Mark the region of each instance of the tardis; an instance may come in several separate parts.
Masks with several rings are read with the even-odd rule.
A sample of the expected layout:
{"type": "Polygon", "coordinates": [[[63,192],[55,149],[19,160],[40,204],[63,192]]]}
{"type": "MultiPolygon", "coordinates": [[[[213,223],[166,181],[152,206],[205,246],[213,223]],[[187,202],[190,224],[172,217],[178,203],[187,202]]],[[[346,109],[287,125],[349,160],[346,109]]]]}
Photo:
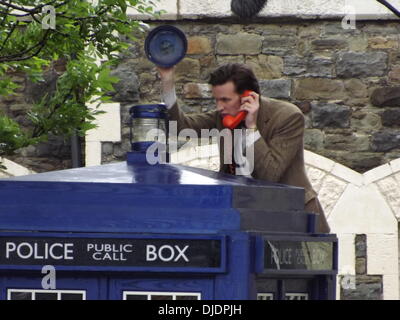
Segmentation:
{"type": "Polygon", "coordinates": [[[0,180],[0,300],[236,300],[240,299],[277,300],[318,300],[335,299],[337,267],[337,239],[335,235],[316,233],[317,216],[304,211],[304,189],[169,163],[152,165],[140,160],[140,152],[128,153],[127,161],[92,167],[65,170],[0,180]]]}

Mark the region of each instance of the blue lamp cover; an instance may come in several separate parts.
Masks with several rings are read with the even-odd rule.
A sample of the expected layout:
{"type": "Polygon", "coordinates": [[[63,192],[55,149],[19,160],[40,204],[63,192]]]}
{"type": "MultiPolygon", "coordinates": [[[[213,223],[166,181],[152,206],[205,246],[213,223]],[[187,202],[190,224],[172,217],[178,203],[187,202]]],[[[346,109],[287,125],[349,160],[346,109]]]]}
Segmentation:
{"type": "Polygon", "coordinates": [[[164,25],[155,28],[147,35],[145,42],[145,52],[148,59],[157,65],[163,67],[172,67],[182,60],[186,54],[187,50],[187,40],[185,34],[179,29],[170,25],[164,25]]]}

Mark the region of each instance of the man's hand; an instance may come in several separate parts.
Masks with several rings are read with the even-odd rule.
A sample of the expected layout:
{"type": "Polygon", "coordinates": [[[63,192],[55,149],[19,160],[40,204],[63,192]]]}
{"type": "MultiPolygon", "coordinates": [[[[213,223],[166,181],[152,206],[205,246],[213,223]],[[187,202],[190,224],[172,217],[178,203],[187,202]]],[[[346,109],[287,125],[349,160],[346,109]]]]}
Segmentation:
{"type": "Polygon", "coordinates": [[[256,92],[252,92],[249,96],[241,98],[241,102],[242,104],[239,110],[240,111],[247,111],[247,116],[246,114],[245,122],[246,128],[251,129],[255,129],[257,124],[257,118],[258,112],[260,105],[260,97],[256,92]]]}

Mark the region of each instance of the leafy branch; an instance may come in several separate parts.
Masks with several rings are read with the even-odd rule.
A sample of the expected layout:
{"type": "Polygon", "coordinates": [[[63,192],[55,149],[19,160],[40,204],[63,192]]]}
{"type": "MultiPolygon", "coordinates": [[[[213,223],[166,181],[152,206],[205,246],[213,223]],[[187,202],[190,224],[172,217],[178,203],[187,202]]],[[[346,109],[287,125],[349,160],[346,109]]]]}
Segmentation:
{"type": "Polygon", "coordinates": [[[47,139],[48,134],[60,135],[66,137],[76,133],[83,136],[86,131],[95,127],[93,121],[100,110],[86,108],[87,103],[107,101],[111,99],[109,93],[114,90],[113,84],[120,80],[110,75],[111,68],[118,63],[118,54],[129,46],[121,39],[128,38],[135,40],[137,33],[141,32],[140,23],[127,15],[127,8],[135,8],[139,11],[156,16],[161,13],[154,10],[154,2],[147,0],[98,0],[96,4],[88,0],[49,0],[44,3],[38,0],[0,0],[1,27],[0,32],[0,95],[10,96],[14,94],[19,85],[13,81],[13,74],[23,72],[32,82],[44,82],[44,72],[54,67],[55,61],[63,61],[66,70],[62,74],[58,73],[55,89],[44,94],[31,108],[26,115],[31,124],[28,128],[23,128],[4,113],[0,115],[0,156],[11,154],[18,149],[47,139]],[[55,8],[55,29],[43,29],[41,21],[48,15],[41,10],[49,4],[55,8]]]}

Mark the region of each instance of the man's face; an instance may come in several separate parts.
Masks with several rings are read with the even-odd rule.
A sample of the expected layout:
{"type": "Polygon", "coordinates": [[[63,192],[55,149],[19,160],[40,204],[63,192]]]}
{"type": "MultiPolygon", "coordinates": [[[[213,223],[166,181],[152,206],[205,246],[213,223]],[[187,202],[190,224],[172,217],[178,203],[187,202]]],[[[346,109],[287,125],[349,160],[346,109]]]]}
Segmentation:
{"type": "Polygon", "coordinates": [[[216,105],[219,112],[223,117],[229,115],[236,116],[241,105],[241,99],[240,95],[236,92],[234,82],[230,81],[221,85],[217,85],[212,87],[212,93],[216,101],[216,105]]]}

